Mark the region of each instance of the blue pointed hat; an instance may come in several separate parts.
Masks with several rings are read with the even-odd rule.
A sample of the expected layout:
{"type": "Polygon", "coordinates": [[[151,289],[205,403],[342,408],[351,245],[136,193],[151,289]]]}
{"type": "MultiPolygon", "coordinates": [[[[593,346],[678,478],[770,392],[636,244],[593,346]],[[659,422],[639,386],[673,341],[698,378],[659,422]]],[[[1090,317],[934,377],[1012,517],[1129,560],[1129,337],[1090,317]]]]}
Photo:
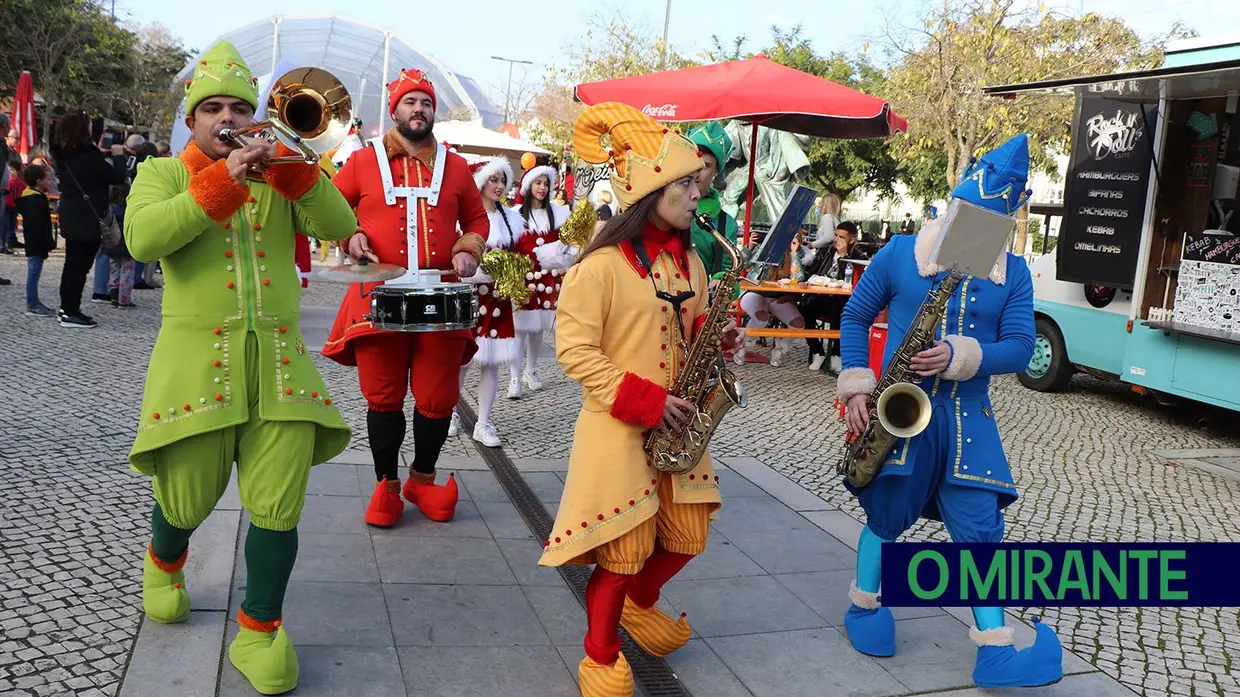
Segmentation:
{"type": "Polygon", "coordinates": [[[979,158],[972,159],[969,168],[953,193],[953,198],[958,198],[1008,216],[1013,216],[1028,200],[1032,192],[1026,188],[1030,161],[1027,135],[1021,134],[979,158]]]}

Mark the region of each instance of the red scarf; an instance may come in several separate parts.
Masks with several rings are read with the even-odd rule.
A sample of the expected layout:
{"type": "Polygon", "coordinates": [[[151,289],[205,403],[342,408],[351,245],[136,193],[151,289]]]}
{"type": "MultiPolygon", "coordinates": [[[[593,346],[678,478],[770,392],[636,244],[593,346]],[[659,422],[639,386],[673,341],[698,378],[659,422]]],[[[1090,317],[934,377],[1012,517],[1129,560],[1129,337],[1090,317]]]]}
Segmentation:
{"type": "MultiPolygon", "coordinates": [[[[643,231],[642,240],[650,261],[653,264],[661,252],[665,252],[671,256],[682,273],[688,275],[688,270],[684,245],[678,233],[673,230],[661,230],[648,221],[643,231]]],[[[642,278],[646,278],[650,272],[640,262],[637,256],[632,242],[627,240],[619,244],[629,262],[642,278]]]]}

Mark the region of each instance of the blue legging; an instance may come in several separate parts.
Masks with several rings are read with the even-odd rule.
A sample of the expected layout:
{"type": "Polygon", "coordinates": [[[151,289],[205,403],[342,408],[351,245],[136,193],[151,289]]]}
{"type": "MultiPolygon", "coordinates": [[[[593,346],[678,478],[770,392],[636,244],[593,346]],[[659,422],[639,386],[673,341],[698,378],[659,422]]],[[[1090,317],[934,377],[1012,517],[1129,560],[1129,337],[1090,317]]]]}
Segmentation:
{"type": "MultiPolygon", "coordinates": [[[[886,542],[867,526],[862,531],[858,542],[857,585],[860,590],[875,594],[879,593],[881,576],[881,547],[886,542]]],[[[1001,607],[977,607],[972,609],[977,628],[982,631],[1003,627],[1005,623],[1005,617],[1001,607]]]]}

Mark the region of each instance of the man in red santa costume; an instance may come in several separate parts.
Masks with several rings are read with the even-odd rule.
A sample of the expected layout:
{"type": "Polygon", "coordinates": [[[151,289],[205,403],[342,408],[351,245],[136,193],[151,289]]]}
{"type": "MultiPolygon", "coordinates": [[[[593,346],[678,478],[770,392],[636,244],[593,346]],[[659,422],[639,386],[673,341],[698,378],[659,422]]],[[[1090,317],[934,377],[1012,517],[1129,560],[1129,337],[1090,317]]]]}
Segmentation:
{"type": "Polygon", "coordinates": [[[558,179],[556,170],[549,166],[537,166],[526,172],[519,185],[520,202],[516,209],[523,219],[526,232],[516,240],[515,250],[531,259],[534,265],[525,276],[530,295],[525,304],[519,308],[514,319],[519,341],[519,355],[512,365],[508,396],[511,400],[520,397],[522,380],[531,391],[541,390],[542,383],[537,370],[538,354],[543,342],[543,333],[553,327],[563,273],[575,261],[571,250],[559,240],[559,230],[569,216],[569,209],[551,201],[558,179]],[[519,374],[522,354],[524,358],[524,370],[519,374]]]}
{"type": "MultiPolygon", "coordinates": [[[[443,281],[472,276],[478,268],[490,225],[466,160],[437,143],[432,133],[436,100],[434,87],[423,72],[406,68],[387,88],[394,127],[350,157],[333,181],[357,212],[359,229],[347,242],[350,256],[407,267],[408,229],[417,228],[419,268],[455,271],[443,281]]],[[[365,318],[371,303],[366,293],[378,284],[365,284],[349,288],[322,354],[344,365],[357,366],[361,390],[368,403],[367,426],[377,483],[365,515],[366,523],[384,528],[396,524],[403,512],[398,462],[406,431],[404,400],[411,390],[415,405],[413,422],[414,456],[411,471],[403,489],[404,498],[433,520],[446,521],[452,518],[458,498],[457,484],[451,476],[443,486],[435,484],[435,466],[449,429],[452,412],[459,398],[459,373],[477,349],[471,330],[413,333],[375,330],[365,318]]]]}

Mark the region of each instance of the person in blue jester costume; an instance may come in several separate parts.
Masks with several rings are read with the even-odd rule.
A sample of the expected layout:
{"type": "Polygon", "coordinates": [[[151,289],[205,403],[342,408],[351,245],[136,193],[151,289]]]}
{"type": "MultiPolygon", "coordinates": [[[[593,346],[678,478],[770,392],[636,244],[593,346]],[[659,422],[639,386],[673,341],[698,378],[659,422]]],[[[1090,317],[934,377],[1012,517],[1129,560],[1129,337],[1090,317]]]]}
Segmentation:
{"type": "MultiPolygon", "coordinates": [[[[851,486],[867,516],[858,544],[857,576],[849,592],[851,603],[844,620],[851,644],[862,654],[881,657],[894,655],[896,626],[892,613],[879,602],[881,545],[893,542],[923,517],[942,521],[955,543],[991,543],[1003,541],[1005,508],[1018,497],[988,394],[990,377],[1025,370],[1034,350],[1033,290],[1029,269],[1022,257],[1003,252],[986,278],[966,276],[949,302],[933,346],[913,357],[911,367],[921,378],[919,385],[931,399],[932,415],[927,429],[912,438],[899,440],[873,480],[859,491],[851,486]]],[[[849,434],[862,433],[869,418],[867,399],[877,382],[868,364],[868,336],[871,325],[883,308],[889,308],[889,335],[883,362],[887,366],[928,292],[948,274],[929,259],[941,231],[942,219],[929,222],[917,236],[895,236],[872,260],[841,315],[842,370],[838,379],[838,396],[845,405],[849,434]]],[[[1002,607],[973,608],[975,624],[968,633],[978,648],[973,678],[978,687],[1028,687],[1054,683],[1062,678],[1062,646],[1052,628],[1036,622],[1036,642],[1031,646],[1017,651],[1002,607]]],[[[1011,217],[1027,202],[1028,138],[1022,134],[972,163],[952,196],[1011,217]]]]}

